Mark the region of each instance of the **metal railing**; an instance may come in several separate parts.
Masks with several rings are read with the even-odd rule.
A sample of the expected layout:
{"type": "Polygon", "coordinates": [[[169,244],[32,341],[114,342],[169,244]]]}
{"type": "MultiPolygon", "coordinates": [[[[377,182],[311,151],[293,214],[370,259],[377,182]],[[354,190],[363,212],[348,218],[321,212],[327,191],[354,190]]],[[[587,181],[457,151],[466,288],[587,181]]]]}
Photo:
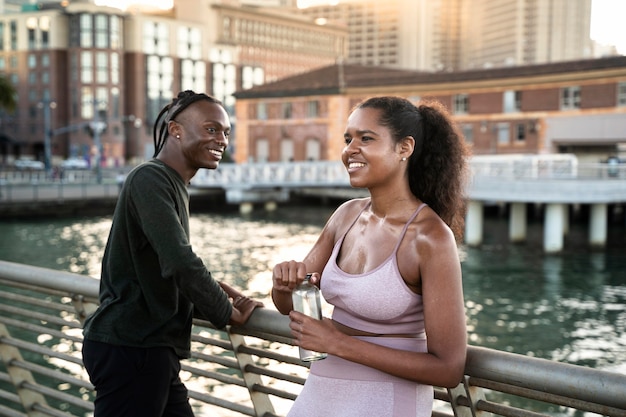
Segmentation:
{"type": "MultiPolygon", "coordinates": [[[[90,277],[47,269],[0,261],[0,416],[18,417],[31,416],[48,416],[63,417],[92,415],[94,392],[82,365],[81,354],[82,339],[81,322],[97,303],[98,280],[90,277]]],[[[306,379],[307,369],[297,358],[297,349],[292,344],[286,317],[271,309],[257,309],[245,326],[218,331],[205,322],[195,321],[192,340],[193,358],[184,361],[181,376],[189,389],[192,406],[198,415],[234,416],[239,415],[272,417],[284,415],[306,379]]],[[[433,416],[478,417],[494,415],[510,417],[569,416],[598,415],[620,417],[626,416],[626,375],[577,366],[476,347],[469,347],[464,379],[456,388],[448,390],[436,388],[433,416]]]]}

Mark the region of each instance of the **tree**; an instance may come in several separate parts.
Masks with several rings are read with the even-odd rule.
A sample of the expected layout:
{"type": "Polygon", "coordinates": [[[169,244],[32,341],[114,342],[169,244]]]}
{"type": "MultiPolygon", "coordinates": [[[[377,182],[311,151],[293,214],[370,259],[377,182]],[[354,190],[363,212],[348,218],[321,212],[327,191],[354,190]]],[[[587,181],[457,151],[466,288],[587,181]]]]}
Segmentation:
{"type": "Polygon", "coordinates": [[[14,110],[17,104],[16,101],[16,91],[14,86],[8,78],[4,75],[0,73],[0,109],[4,109],[10,112],[14,110]]]}

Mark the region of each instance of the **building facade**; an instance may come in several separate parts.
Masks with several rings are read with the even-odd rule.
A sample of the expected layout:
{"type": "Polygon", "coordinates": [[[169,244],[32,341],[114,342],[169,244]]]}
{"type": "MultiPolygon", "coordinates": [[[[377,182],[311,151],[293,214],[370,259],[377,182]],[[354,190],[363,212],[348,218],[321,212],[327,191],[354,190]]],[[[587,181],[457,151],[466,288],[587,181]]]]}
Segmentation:
{"type": "Polygon", "coordinates": [[[396,95],[406,97],[417,103],[421,100],[436,100],[442,102],[449,110],[475,155],[504,154],[575,153],[583,162],[601,162],[612,156],[626,158],[626,56],[509,68],[477,70],[452,73],[424,73],[354,65],[336,65],[236,93],[237,103],[239,145],[235,157],[236,161],[339,160],[343,143],[343,133],[350,110],[364,98],[379,95],[396,95]]]}
{"type": "Polygon", "coordinates": [[[590,58],[594,55],[590,35],[591,0],[339,0],[334,2],[312,1],[302,3],[312,4],[298,11],[313,19],[322,19],[332,22],[345,24],[349,30],[349,48],[346,63],[430,71],[451,71],[508,66],[537,64],[590,58]]]}
{"type": "Polygon", "coordinates": [[[188,89],[209,93],[223,101],[235,125],[236,119],[233,92],[272,80],[334,63],[344,52],[347,29],[328,25],[321,26],[301,17],[287,15],[274,8],[265,9],[229,1],[206,0],[202,1],[179,0],[173,9],[164,11],[135,9],[125,11],[114,8],[97,6],[90,1],[26,4],[15,12],[15,7],[0,16],[0,73],[16,85],[18,109],[11,113],[0,113],[0,135],[3,139],[0,163],[9,164],[19,156],[42,160],[51,158],[54,163],[69,157],[76,157],[106,166],[113,166],[145,160],[153,155],[152,128],[159,111],[180,91],[188,89]]]}

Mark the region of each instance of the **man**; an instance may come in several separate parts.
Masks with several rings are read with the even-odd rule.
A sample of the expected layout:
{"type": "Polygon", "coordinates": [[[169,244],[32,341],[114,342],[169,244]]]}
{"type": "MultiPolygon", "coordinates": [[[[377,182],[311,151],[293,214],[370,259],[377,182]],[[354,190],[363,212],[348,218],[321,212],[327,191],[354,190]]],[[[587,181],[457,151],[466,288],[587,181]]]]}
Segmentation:
{"type": "Polygon", "coordinates": [[[194,416],[187,398],[187,389],[179,378],[180,358],[190,357],[192,317],[199,317],[208,320],[219,329],[230,324],[244,324],[260,303],[244,296],[233,288],[214,280],[202,261],[192,250],[189,240],[189,218],[187,186],[199,168],[216,169],[228,144],[230,125],[228,115],[219,101],[207,95],[184,91],[160,112],[154,126],[155,158],[135,168],[127,177],[119,197],[103,259],[100,289],[100,306],[86,321],[84,328],[83,360],[96,390],[95,417],[149,416],[194,416]]]}

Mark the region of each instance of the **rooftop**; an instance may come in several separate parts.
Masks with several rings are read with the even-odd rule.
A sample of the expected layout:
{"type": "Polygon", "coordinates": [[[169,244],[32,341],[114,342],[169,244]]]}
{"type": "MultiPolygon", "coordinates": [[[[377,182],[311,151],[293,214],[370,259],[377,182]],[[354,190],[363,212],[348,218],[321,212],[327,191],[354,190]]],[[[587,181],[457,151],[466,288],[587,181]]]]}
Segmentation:
{"type": "Polygon", "coordinates": [[[537,65],[520,66],[462,71],[456,72],[429,72],[404,70],[354,64],[336,64],[293,76],[245,90],[238,91],[235,95],[239,99],[252,98],[258,98],[337,94],[346,89],[388,86],[413,85],[429,85],[445,83],[453,83],[473,81],[477,82],[498,79],[502,80],[522,77],[560,75],[571,73],[602,71],[613,69],[626,69],[626,56],[613,56],[604,58],[561,62],[537,65]]]}

